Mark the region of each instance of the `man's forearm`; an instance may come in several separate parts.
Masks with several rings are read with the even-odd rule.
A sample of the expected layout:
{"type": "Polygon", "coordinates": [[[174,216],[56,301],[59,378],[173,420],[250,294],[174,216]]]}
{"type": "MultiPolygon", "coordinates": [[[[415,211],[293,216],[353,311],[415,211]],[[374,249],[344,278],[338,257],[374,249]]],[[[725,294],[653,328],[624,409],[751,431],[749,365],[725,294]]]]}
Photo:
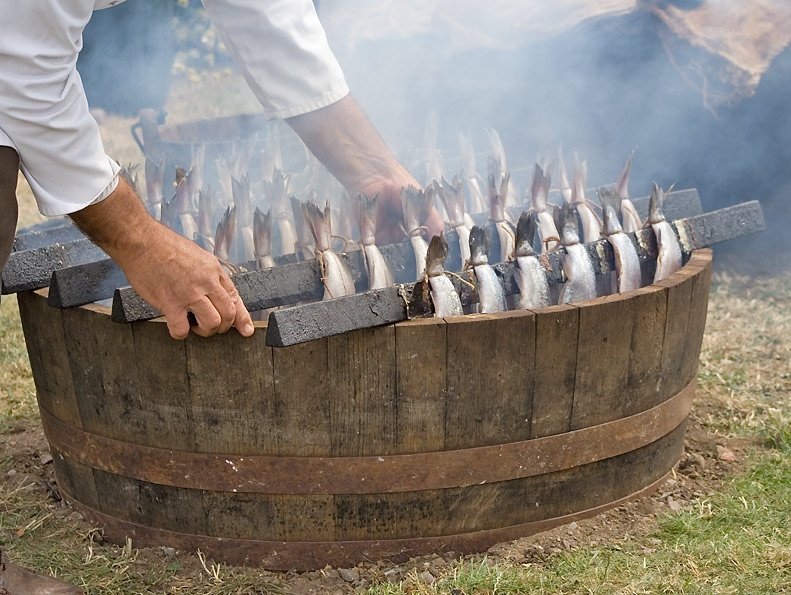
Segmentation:
{"type": "Polygon", "coordinates": [[[364,190],[376,178],[383,180],[403,180],[404,185],[417,184],[411,176],[395,158],[351,95],[327,107],[285,120],[314,154],[352,195],[364,190]]]}
{"type": "Polygon", "coordinates": [[[204,336],[227,331],[232,325],[246,337],[253,333],[253,324],[235,287],[215,256],[199,247],[192,241],[182,237],[155,220],[150,216],[133,190],[121,179],[116,189],[106,199],[72,214],[72,218],[82,230],[113,258],[125,274],[130,283],[142,297],[165,315],[170,333],[174,338],[183,339],[190,333],[190,313],[197,322],[192,331],[204,336]]]}
{"type": "Polygon", "coordinates": [[[81,230],[123,267],[143,256],[161,231],[161,225],[150,216],[140,200],[123,180],[119,180],[118,187],[104,200],[69,215],[81,230]]]}

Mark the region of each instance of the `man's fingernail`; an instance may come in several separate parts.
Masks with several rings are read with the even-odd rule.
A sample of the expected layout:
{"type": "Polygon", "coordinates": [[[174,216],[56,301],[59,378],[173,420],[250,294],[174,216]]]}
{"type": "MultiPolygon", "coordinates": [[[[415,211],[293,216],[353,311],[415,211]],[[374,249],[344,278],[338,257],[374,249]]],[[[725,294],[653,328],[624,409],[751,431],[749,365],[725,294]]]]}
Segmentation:
{"type": "Polygon", "coordinates": [[[242,333],[245,336],[249,336],[253,334],[254,330],[254,325],[250,322],[248,322],[248,323],[244,325],[242,333]]]}

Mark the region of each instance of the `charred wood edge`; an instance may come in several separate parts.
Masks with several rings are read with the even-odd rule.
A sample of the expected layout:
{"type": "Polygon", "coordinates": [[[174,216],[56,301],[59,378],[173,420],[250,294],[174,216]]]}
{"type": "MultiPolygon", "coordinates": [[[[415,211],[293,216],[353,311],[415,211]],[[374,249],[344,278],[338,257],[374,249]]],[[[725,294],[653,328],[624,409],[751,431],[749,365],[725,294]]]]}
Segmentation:
{"type": "Polygon", "coordinates": [[[67,308],[81,305],[112,297],[116,288],[129,285],[125,275],[112,259],[106,259],[53,271],[49,285],[48,304],[53,307],[67,308]]]}
{"type": "Polygon", "coordinates": [[[306,495],[349,494],[388,494],[425,490],[450,489],[511,480],[563,471],[634,451],[669,434],[687,418],[693,401],[695,385],[694,380],[658,405],[630,416],[565,433],[496,445],[420,453],[373,456],[312,456],[246,455],[235,457],[233,466],[227,463],[231,455],[178,451],[131,443],[87,432],[64,422],[42,409],[42,422],[53,449],[74,461],[98,470],[157,485],[221,492],[306,495]]]}
{"type": "Polygon", "coordinates": [[[90,263],[108,258],[105,252],[88,239],[78,239],[72,241],[60,242],[38,248],[16,252],[12,252],[5,267],[2,272],[2,293],[6,294],[37,289],[47,286],[54,271],[58,269],[90,263]]]}
{"type": "MultiPolygon", "coordinates": [[[[2,274],[2,294],[43,288],[52,282],[51,276],[54,271],[74,266],[81,267],[108,258],[67,218],[49,220],[22,230],[15,239],[14,249],[2,274]]],[[[114,289],[125,284],[122,280],[114,287],[110,287],[110,279],[121,279],[121,274],[116,265],[107,262],[84,269],[62,274],[53,280],[62,284],[55,289],[55,296],[50,299],[50,305],[61,307],[72,307],[112,297],[114,289]],[[84,274],[88,280],[87,287],[80,287],[70,280],[75,279],[84,274]]],[[[698,191],[691,189],[670,193],[666,199],[665,210],[669,220],[702,213],[698,191]]],[[[396,280],[402,282],[414,280],[417,276],[411,259],[404,256],[403,243],[396,248],[385,246],[380,249],[393,270],[396,280]]],[[[447,234],[449,245],[448,270],[460,270],[462,266],[456,233],[450,230],[447,234]]],[[[648,197],[633,200],[639,212],[644,217],[648,207],[648,197]]],[[[299,259],[293,254],[275,258],[279,265],[296,263],[299,259]]],[[[491,255],[499,254],[499,240],[496,233],[491,233],[491,255]]],[[[487,214],[479,214],[475,219],[482,225],[487,223],[487,214]]],[[[511,213],[515,218],[519,216],[520,209],[511,208],[511,213]]],[[[255,269],[254,263],[246,263],[245,269],[255,269]]],[[[139,305],[138,310],[142,316],[144,309],[139,305]]],[[[595,197],[595,192],[590,191],[588,196],[595,197]]]]}
{"type": "MultiPolygon", "coordinates": [[[[317,258],[265,269],[242,272],[230,275],[248,311],[263,310],[296,303],[302,301],[322,299],[324,293],[321,266],[317,258]]],[[[118,322],[131,322],[151,319],[161,316],[160,312],[140,297],[132,287],[122,287],[114,290],[111,320],[118,322]]],[[[396,274],[402,274],[406,271],[414,271],[414,255],[410,242],[381,247],[381,251],[396,274]]],[[[368,280],[362,252],[356,250],[340,255],[350,268],[357,292],[362,291],[367,287],[368,280]]]]}
{"type": "MultiPolygon", "coordinates": [[[[403,321],[432,314],[433,310],[425,284],[421,281],[320,302],[303,304],[270,313],[265,344],[275,347],[285,347],[350,331],[403,321]]],[[[699,215],[677,220],[673,225],[686,253],[762,230],[766,226],[760,205],[757,200],[699,215]]],[[[611,244],[605,239],[583,244],[590,255],[597,276],[604,276],[615,270],[615,259],[611,244]]],[[[654,265],[657,257],[657,246],[653,231],[648,228],[628,234],[635,247],[642,267],[654,265]]],[[[546,272],[549,283],[556,285],[564,281],[562,266],[565,251],[560,249],[538,256],[546,272]]],[[[515,279],[516,263],[503,261],[492,266],[508,295],[519,293],[515,279]]],[[[475,289],[464,282],[470,282],[470,275],[465,272],[451,278],[464,306],[478,301],[475,289]]]]}
{"type": "MultiPolygon", "coordinates": [[[[118,306],[115,320],[125,322],[154,318],[160,315],[157,310],[147,305],[128,288],[123,287],[128,284],[122,272],[109,258],[100,261],[77,264],[73,267],[55,268],[49,281],[50,289],[48,304],[54,307],[73,307],[113,297],[116,289],[121,287],[120,298],[122,304],[118,306]]],[[[268,283],[278,283],[282,276],[259,272],[240,278],[240,283],[250,291],[240,292],[248,308],[263,309],[314,299],[321,286],[321,277],[315,275],[316,267],[298,259],[296,254],[277,256],[276,261],[278,265],[302,263],[299,269],[288,269],[289,274],[296,274],[303,283],[304,292],[295,292],[292,283],[286,282],[281,288],[277,284],[258,298],[253,292],[262,284],[254,279],[259,274],[268,283]],[[305,281],[306,275],[314,281],[305,281]]],[[[396,281],[403,283],[416,279],[411,248],[407,242],[380,247],[383,255],[393,271],[396,281]]],[[[701,209],[697,191],[693,189],[674,192],[669,195],[665,206],[668,213],[679,212],[684,216],[698,214],[701,209]]],[[[62,233],[79,234],[85,243],[91,243],[66,219],[67,223],[51,224],[48,230],[43,229],[20,235],[17,241],[34,234],[38,243],[62,233]]],[[[353,251],[346,254],[359,291],[367,287],[367,273],[361,263],[361,254],[353,251]]],[[[462,266],[457,234],[452,230],[447,233],[449,245],[448,270],[461,270],[462,266]]],[[[43,274],[23,286],[26,290],[46,286],[43,274]]],[[[499,241],[497,233],[491,233],[491,255],[499,254],[499,241]]],[[[638,198],[635,202],[639,210],[647,211],[648,198],[638,198]]],[[[240,268],[251,271],[256,268],[254,262],[243,264],[240,268]]],[[[36,252],[26,253],[29,261],[33,262],[36,252]]],[[[79,244],[69,244],[69,249],[79,250],[79,244]]],[[[479,218],[485,220],[483,213],[479,218]]]]}
{"type": "Polygon", "coordinates": [[[40,223],[19,230],[15,237],[12,249],[14,253],[44,247],[49,245],[87,238],[69,218],[64,217],[50,219],[40,223]]]}

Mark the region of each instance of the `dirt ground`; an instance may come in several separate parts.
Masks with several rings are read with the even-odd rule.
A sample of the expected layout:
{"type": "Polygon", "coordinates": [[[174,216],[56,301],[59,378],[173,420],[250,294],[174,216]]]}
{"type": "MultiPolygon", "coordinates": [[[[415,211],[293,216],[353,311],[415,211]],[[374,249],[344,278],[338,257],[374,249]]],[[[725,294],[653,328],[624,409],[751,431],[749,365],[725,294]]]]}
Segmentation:
{"type": "MultiPolygon", "coordinates": [[[[554,553],[603,544],[615,544],[630,537],[647,535],[657,529],[657,517],[667,512],[681,510],[693,500],[698,500],[719,490],[724,479],[739,472],[747,449],[757,445],[716,437],[702,427],[699,420],[708,418],[710,405],[699,395],[693,406],[685,441],[685,453],[669,478],[652,494],[616,507],[592,518],[575,522],[532,536],[494,546],[484,553],[491,563],[504,562],[523,564],[539,564],[554,553]]],[[[338,569],[328,567],[318,571],[302,573],[263,573],[263,578],[279,585],[288,593],[353,593],[382,580],[397,582],[411,575],[430,583],[462,556],[451,551],[441,554],[417,558],[397,565],[384,562],[360,564],[354,568],[338,569]]],[[[85,525],[79,532],[87,534],[91,528],[80,516],[63,502],[59,493],[46,440],[41,427],[20,424],[9,433],[0,435],[0,460],[11,460],[11,465],[2,470],[6,482],[33,482],[40,493],[46,492],[54,514],[85,525]]],[[[139,549],[135,565],[160,564],[163,558],[172,557],[187,571],[192,564],[200,572],[198,558],[159,548],[139,549]]]]}

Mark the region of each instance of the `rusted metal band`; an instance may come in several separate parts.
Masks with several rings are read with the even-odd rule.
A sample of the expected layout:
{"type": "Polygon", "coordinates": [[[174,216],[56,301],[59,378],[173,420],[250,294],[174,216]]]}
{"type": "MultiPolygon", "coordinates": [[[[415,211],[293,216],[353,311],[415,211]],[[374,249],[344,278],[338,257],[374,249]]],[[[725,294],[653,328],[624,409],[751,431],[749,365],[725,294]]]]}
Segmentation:
{"type": "Polygon", "coordinates": [[[273,541],[215,537],[177,532],[145,526],[115,518],[85,505],[65,494],[70,504],[88,520],[103,527],[105,540],[122,544],[128,538],[140,546],[168,546],[187,552],[199,550],[214,560],[235,565],[252,565],[278,571],[305,571],[319,569],[328,564],[337,567],[352,566],[365,559],[387,559],[396,564],[417,555],[451,551],[463,554],[484,551],[495,544],[528,536],[575,521],[591,517],[627,502],[654,492],[668,477],[670,473],[663,473],[662,477],[636,492],[598,506],[562,516],[505,527],[463,534],[414,538],[356,541],[273,541]]]}
{"type": "Polygon", "coordinates": [[[689,415],[696,382],[694,378],[684,389],[661,404],[638,414],[587,428],[541,438],[490,446],[402,455],[351,457],[240,456],[196,453],[155,448],[121,441],[87,432],[64,423],[42,409],[41,413],[44,429],[51,447],[69,459],[99,470],[155,484],[212,491],[279,494],[374,494],[450,488],[505,481],[564,470],[623,454],[655,441],[672,431],[689,415]]]}

